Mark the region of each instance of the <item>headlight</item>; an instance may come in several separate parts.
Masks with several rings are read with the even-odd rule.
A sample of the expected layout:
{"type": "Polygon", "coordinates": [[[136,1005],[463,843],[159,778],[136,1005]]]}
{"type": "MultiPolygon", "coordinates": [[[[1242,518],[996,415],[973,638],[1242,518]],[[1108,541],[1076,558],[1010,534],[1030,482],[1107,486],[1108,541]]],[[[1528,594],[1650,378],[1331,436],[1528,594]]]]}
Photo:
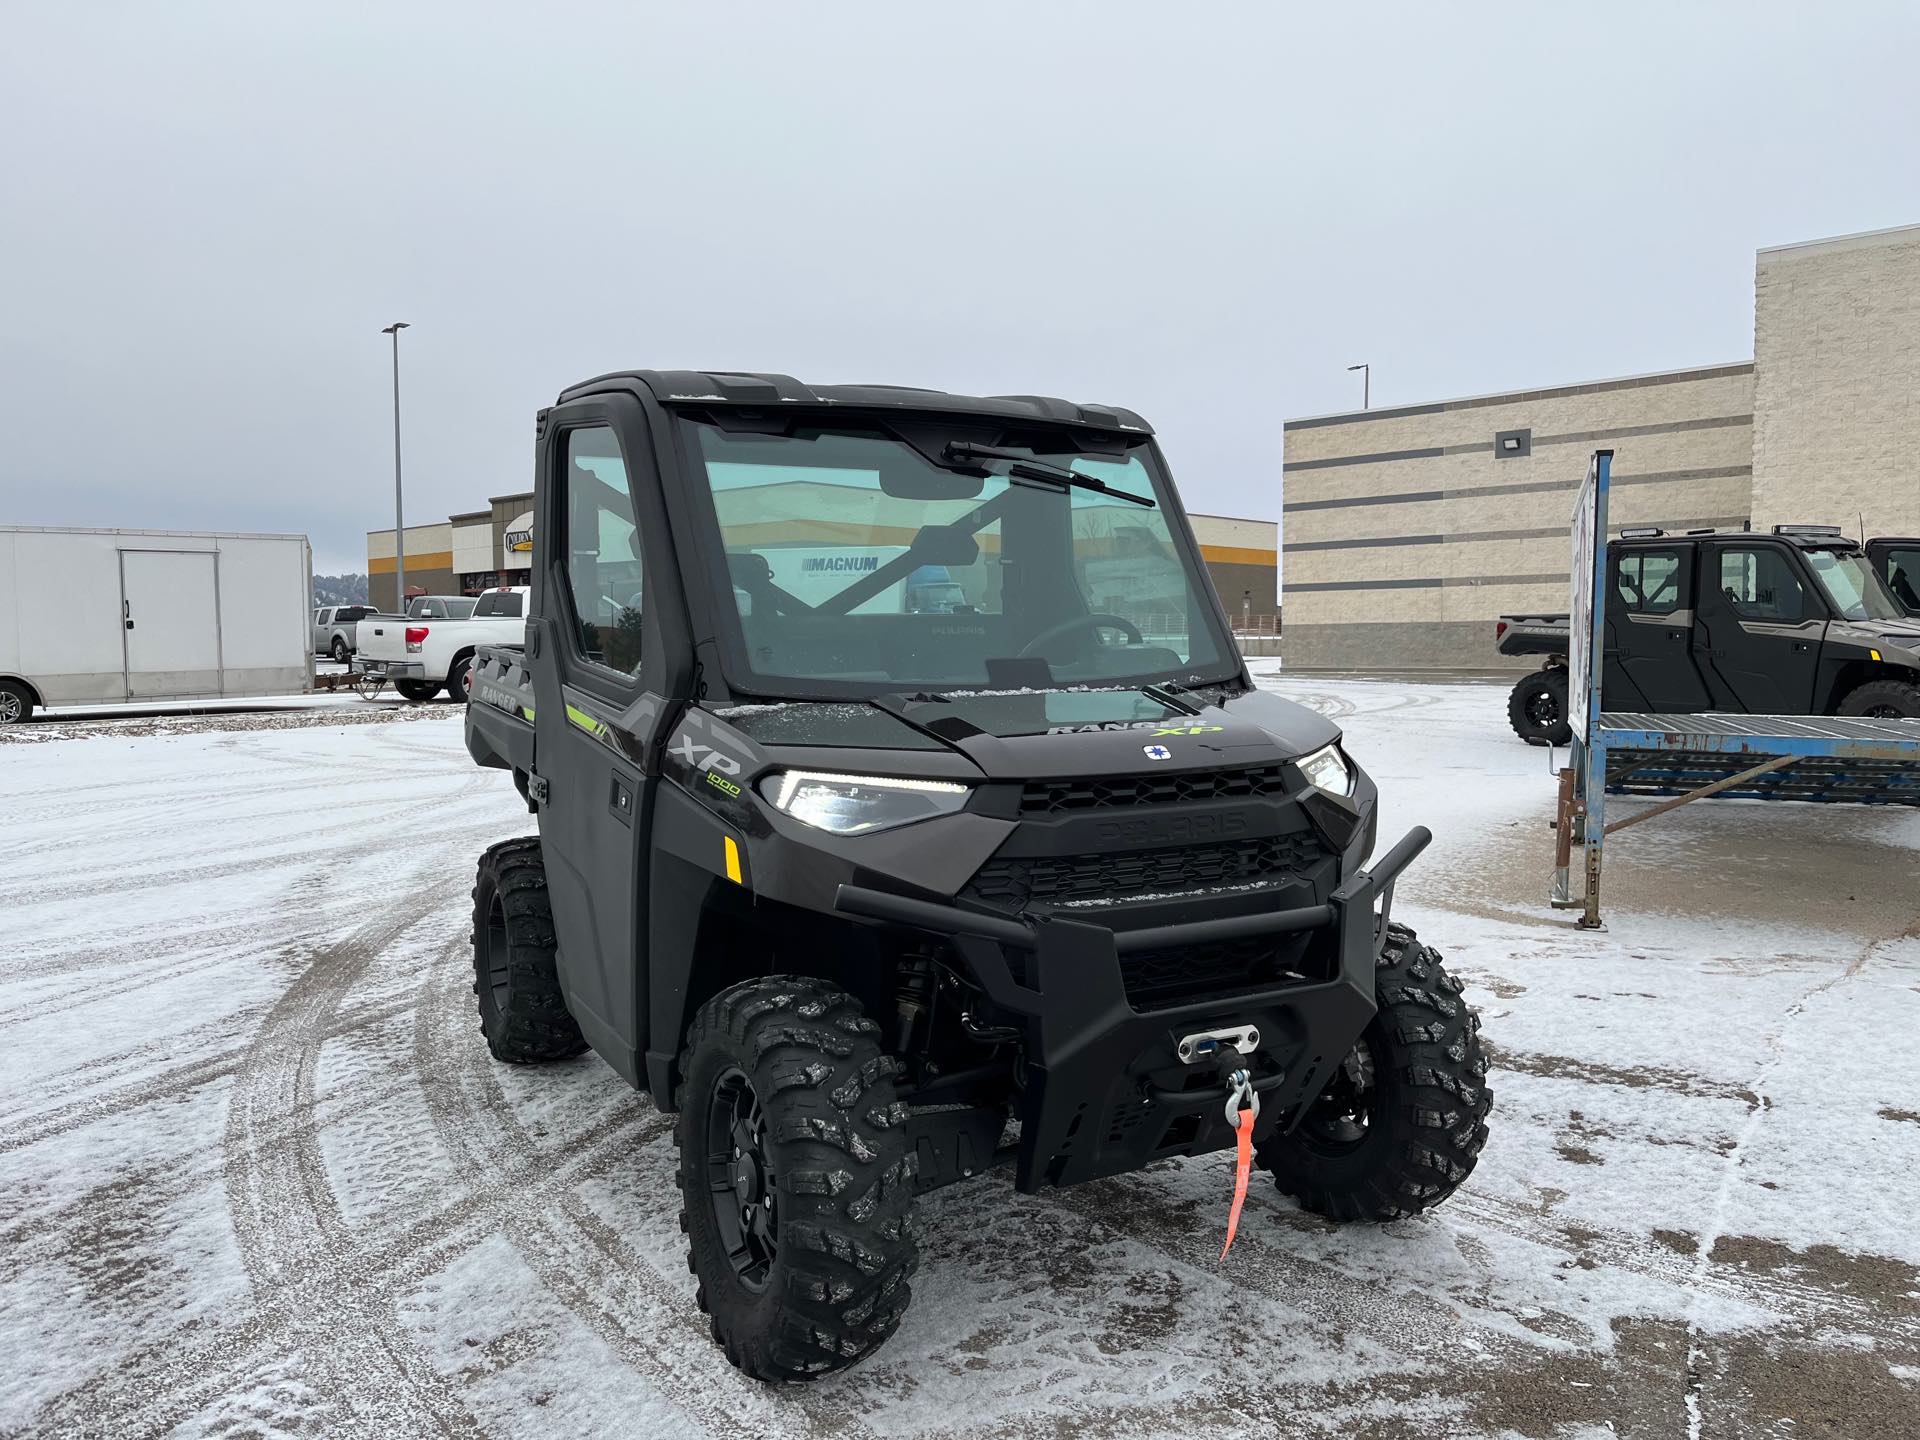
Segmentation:
{"type": "Polygon", "coordinates": [[[861,834],[956,812],[964,806],[969,787],[949,782],[785,770],[761,781],[761,794],[779,810],[807,824],[840,835],[861,834]]]}
{"type": "Polygon", "coordinates": [[[1303,774],[1315,787],[1345,797],[1351,794],[1354,786],[1354,773],[1339,751],[1337,745],[1329,745],[1295,762],[1303,774]]]}

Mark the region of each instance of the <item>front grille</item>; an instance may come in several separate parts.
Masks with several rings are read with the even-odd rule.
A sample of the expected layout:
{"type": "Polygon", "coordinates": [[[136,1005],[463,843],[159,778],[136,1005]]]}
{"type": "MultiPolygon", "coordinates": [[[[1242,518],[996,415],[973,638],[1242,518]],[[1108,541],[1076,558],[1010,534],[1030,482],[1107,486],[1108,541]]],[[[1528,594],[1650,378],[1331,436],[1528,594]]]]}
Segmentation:
{"type": "Polygon", "coordinates": [[[1041,815],[1105,808],[1239,799],[1284,794],[1288,785],[1284,767],[1276,765],[1248,769],[1130,777],[1107,777],[1028,782],[1023,788],[1020,805],[1021,815],[1041,815]]]}
{"type": "Polygon", "coordinates": [[[1210,887],[1274,882],[1296,874],[1327,854],[1318,839],[1307,831],[1290,835],[1220,844],[1067,856],[1001,858],[988,861],[973,877],[963,894],[982,903],[1009,910],[1088,899],[1131,901],[1210,887]]]}
{"type": "Polygon", "coordinates": [[[1201,997],[1222,999],[1254,991],[1279,988],[1289,982],[1304,983],[1316,978],[1294,970],[1294,958],[1303,948],[1298,938],[1267,936],[1122,955],[1122,977],[1129,1003],[1137,1010],[1146,1011],[1171,1007],[1201,997]]]}

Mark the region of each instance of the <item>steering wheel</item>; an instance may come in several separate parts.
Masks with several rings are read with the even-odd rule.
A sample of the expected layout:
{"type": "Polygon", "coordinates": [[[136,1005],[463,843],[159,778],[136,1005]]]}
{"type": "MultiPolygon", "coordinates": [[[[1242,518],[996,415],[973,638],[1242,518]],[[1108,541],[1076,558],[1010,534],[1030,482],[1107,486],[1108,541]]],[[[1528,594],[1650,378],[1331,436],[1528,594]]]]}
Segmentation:
{"type": "Polygon", "coordinates": [[[1095,630],[1110,628],[1119,630],[1127,636],[1128,644],[1142,644],[1142,634],[1131,622],[1117,615],[1096,612],[1072,617],[1048,627],[1028,641],[1016,654],[1020,657],[1029,657],[1053,640],[1082,629],[1095,630]]]}

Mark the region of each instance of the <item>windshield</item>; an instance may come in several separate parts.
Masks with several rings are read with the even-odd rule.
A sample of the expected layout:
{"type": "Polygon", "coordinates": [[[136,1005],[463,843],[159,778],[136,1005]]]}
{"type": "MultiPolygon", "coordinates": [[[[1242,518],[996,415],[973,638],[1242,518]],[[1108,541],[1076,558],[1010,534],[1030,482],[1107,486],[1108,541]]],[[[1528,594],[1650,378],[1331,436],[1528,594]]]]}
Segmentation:
{"type": "Polygon", "coordinates": [[[1030,435],[1026,446],[996,446],[1155,500],[1147,507],[1033,475],[1011,475],[1004,456],[964,462],[977,473],[962,473],[925,457],[945,454],[946,435],[912,429],[912,442],[876,430],[796,428],[788,434],[740,433],[689,417],[682,421],[696,475],[704,479],[725,554],[734,662],[744,668],[738,687],[773,694],[841,696],[899,691],[1221,680],[1239,669],[1185,537],[1168,519],[1169,490],[1148,445],[1099,455],[1049,448],[1046,436],[1030,435]]]}
{"type": "Polygon", "coordinates": [[[1810,549],[1805,555],[1818,581],[1839,614],[1849,620],[1890,620],[1902,618],[1904,613],[1866,559],[1862,556],[1810,549]]]}

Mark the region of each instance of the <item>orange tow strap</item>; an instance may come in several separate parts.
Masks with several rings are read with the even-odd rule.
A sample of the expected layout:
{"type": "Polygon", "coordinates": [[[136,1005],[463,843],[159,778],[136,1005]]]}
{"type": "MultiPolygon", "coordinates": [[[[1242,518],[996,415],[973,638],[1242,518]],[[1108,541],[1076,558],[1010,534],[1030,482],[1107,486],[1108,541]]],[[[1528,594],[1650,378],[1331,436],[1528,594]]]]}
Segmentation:
{"type": "Polygon", "coordinates": [[[1234,1193],[1227,1224],[1226,1238],[1219,1259],[1224,1261],[1234,1241],[1248,1186],[1252,1156],[1252,1142],[1256,1113],[1252,1107],[1238,1110],[1235,1122],[1237,1137],[1237,1154],[1234,1193]]]}

